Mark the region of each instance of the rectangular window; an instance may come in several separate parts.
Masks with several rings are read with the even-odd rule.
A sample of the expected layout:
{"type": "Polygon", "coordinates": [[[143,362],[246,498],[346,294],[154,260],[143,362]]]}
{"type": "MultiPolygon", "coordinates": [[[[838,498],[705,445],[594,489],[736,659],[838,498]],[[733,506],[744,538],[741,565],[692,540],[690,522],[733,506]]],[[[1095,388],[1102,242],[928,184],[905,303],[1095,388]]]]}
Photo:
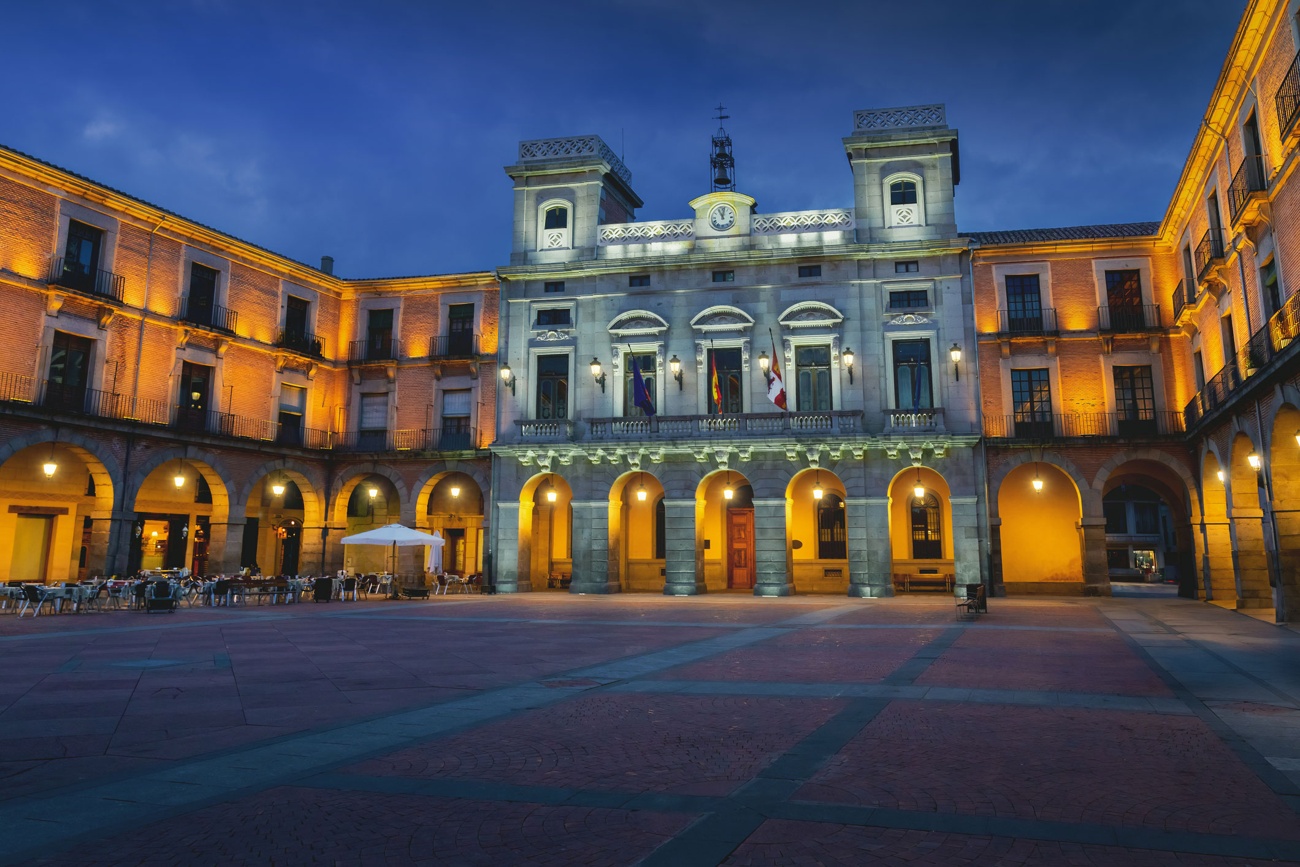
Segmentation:
{"type": "Polygon", "coordinates": [[[822,273],[821,266],[819,263],[818,265],[802,265],[798,267],[798,277],[803,278],[807,278],[820,277],[822,273]]]}
{"type": "Polygon", "coordinates": [[[184,430],[199,431],[206,430],[212,380],[214,371],[212,367],[188,362],[183,362],[178,398],[177,427],[184,430]]]}
{"type": "Polygon", "coordinates": [[[302,340],[309,331],[310,302],[305,299],[290,295],[286,300],[285,329],[287,337],[302,340]]]}
{"type": "Polygon", "coordinates": [[[845,559],[847,555],[847,539],[844,501],[836,495],[828,493],[817,503],[816,512],[818,531],[818,546],[817,553],[818,559],[845,559]]]}
{"type": "Polygon", "coordinates": [[[831,384],[830,346],[800,346],[795,349],[795,362],[797,381],[797,411],[830,411],[832,407],[831,384]]]}
{"type": "Polygon", "coordinates": [[[559,420],[568,418],[568,355],[540,355],[537,360],[537,386],[536,419],[559,420]]]}
{"type": "Polygon", "coordinates": [[[1183,246],[1182,256],[1185,284],[1188,288],[1188,294],[1194,296],[1197,283],[1196,274],[1194,269],[1191,249],[1190,244],[1183,246]]]}
{"type": "Polygon", "coordinates": [[[889,296],[889,310],[925,308],[929,308],[929,298],[927,290],[902,290],[900,291],[890,291],[889,296]]]}
{"type": "Polygon", "coordinates": [[[307,388],[282,383],[278,419],[277,443],[289,445],[301,445],[303,441],[303,424],[307,400],[307,388]]]}
{"type": "Polygon", "coordinates": [[[933,407],[930,348],[929,339],[899,340],[893,342],[893,354],[895,397],[895,407],[901,410],[928,409],[933,407]]]}
{"type": "Polygon", "coordinates": [[[1140,271],[1135,269],[1107,271],[1105,275],[1110,330],[1118,332],[1133,332],[1143,330],[1146,325],[1143,314],[1143,306],[1140,271]]]}
{"type": "Polygon", "coordinates": [[[898,261],[894,263],[895,273],[915,273],[919,272],[919,261],[898,261]]]}
{"type": "Polygon", "coordinates": [[[553,327],[561,326],[567,327],[572,325],[571,308],[544,308],[537,311],[536,326],[553,327]]]}
{"type": "Polygon", "coordinates": [[[1217,191],[1212,191],[1207,198],[1206,202],[1208,222],[1214,238],[1221,238],[1221,231],[1222,225],[1220,208],[1217,196],[1217,191]]]}
{"type": "Polygon", "coordinates": [[[1043,332],[1040,279],[1038,274],[1006,275],[1005,286],[1007,305],[1007,322],[1008,332],[1014,334],[1034,334],[1043,332]]]}
{"type": "Polygon", "coordinates": [[[99,268],[104,231],[72,219],[69,225],[61,278],[61,284],[85,292],[94,292],[99,268]]]}
{"type": "Polygon", "coordinates": [[[1231,312],[1221,317],[1221,338],[1225,368],[1236,362],[1237,354],[1235,335],[1231,312]]]}
{"type": "MultiPolygon", "coordinates": [[[[1103,501],[1103,509],[1106,525],[1106,534],[1125,535],[1129,533],[1127,501],[1123,500],[1103,501]]],[[[1125,551],[1126,558],[1127,562],[1127,551],[1125,551]]],[[[1126,561],[1124,567],[1128,566],[1126,561]]]]}
{"type": "Polygon", "coordinates": [[[705,372],[709,414],[743,412],[741,353],[740,348],[709,349],[709,365],[705,372]],[[711,383],[712,371],[716,369],[721,401],[721,409],[715,400],[711,383]]]}
{"type": "Polygon", "coordinates": [[[650,284],[650,277],[647,273],[643,275],[629,275],[628,282],[629,287],[648,287],[650,284]]]}
{"type": "Polygon", "coordinates": [[[1270,316],[1278,311],[1281,307],[1281,297],[1275,259],[1271,258],[1260,267],[1260,280],[1265,303],[1268,307],[1268,315],[1270,316]]]}
{"type": "Polygon", "coordinates": [[[1113,372],[1118,423],[1118,435],[1123,436],[1153,435],[1157,432],[1152,372],[1150,366],[1114,366],[1113,372]]]}
{"type": "Polygon", "coordinates": [[[191,263],[189,291],[182,319],[193,323],[210,326],[214,324],[214,308],[216,304],[218,271],[197,263],[191,263]]]}
{"type": "Polygon", "coordinates": [[[712,272],[712,282],[716,283],[727,282],[734,282],[734,270],[726,270],[724,271],[716,271],[712,272]]]}
{"type": "Polygon", "coordinates": [[[440,446],[441,450],[463,450],[472,448],[472,389],[461,389],[444,391],[442,397],[443,407],[440,446]]]}
{"type": "Polygon", "coordinates": [[[1049,373],[1048,369],[1012,369],[1011,374],[1015,435],[1020,438],[1048,438],[1054,434],[1050,389],[1049,373]]]}
{"type": "Polygon", "coordinates": [[[394,312],[392,308],[368,310],[367,323],[366,360],[380,360],[391,359],[395,357],[393,335],[394,312]]]}
{"type": "Polygon", "coordinates": [[[359,409],[358,441],[359,447],[364,449],[381,450],[386,446],[388,419],[388,393],[370,393],[361,395],[359,409]]]}
{"type": "Polygon", "coordinates": [[[653,404],[657,402],[657,388],[656,356],[652,353],[623,353],[623,364],[624,387],[623,396],[623,417],[644,417],[645,411],[633,404],[635,396],[633,384],[632,361],[636,360],[647,392],[653,404]]]}
{"type": "Polygon", "coordinates": [[[53,337],[44,405],[59,409],[80,413],[85,411],[85,401],[90,375],[90,361],[93,342],[89,339],[56,330],[53,337]]]}
{"type": "Polygon", "coordinates": [[[1202,354],[1199,349],[1194,352],[1193,357],[1194,377],[1196,384],[1197,392],[1201,391],[1205,385],[1205,374],[1202,354]]]}
{"type": "Polygon", "coordinates": [[[565,281],[549,281],[544,283],[544,293],[561,293],[565,292],[565,281]]]}
{"type": "Polygon", "coordinates": [[[448,306],[447,339],[447,352],[448,356],[465,357],[474,355],[474,303],[464,303],[462,304],[452,304],[448,306]]]}

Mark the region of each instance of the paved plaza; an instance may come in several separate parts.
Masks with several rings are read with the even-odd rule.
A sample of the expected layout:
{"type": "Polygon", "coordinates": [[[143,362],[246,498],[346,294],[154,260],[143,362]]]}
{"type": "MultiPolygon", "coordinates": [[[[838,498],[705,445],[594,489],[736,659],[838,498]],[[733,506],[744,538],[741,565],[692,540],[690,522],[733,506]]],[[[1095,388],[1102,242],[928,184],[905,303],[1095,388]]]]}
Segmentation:
{"type": "Polygon", "coordinates": [[[0,779],[0,862],[51,864],[568,864],[1245,865],[1300,859],[1300,634],[1209,605],[1172,598],[992,600],[989,615],[959,621],[948,598],[580,597],[559,593],[215,609],[0,618],[0,779]]]}

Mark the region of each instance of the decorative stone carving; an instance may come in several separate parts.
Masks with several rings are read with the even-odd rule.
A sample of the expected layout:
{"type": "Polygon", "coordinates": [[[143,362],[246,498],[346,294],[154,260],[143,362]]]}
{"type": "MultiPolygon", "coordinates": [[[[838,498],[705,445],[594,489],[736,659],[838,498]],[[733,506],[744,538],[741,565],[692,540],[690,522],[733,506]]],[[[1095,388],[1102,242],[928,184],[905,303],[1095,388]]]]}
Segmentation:
{"type": "Polygon", "coordinates": [[[753,449],[752,447],[738,449],[738,457],[741,462],[748,462],[752,459],[753,449]]]}
{"type": "Polygon", "coordinates": [[[524,141],[519,144],[519,162],[528,162],[552,160],[583,156],[596,156],[610,165],[611,171],[626,182],[630,182],[631,172],[600,137],[595,135],[580,136],[524,141]]]}
{"type": "Polygon", "coordinates": [[[843,323],[844,315],[831,305],[816,301],[805,301],[793,305],[785,310],[777,319],[783,328],[800,329],[798,328],[835,327],[843,323]]]}
{"type": "Polygon", "coordinates": [[[871,131],[906,128],[946,126],[946,110],[943,104],[924,105],[879,109],[860,110],[854,113],[854,131],[871,131]]]}
{"type": "Polygon", "coordinates": [[[609,224],[599,227],[598,236],[598,246],[677,241],[688,241],[694,239],[694,220],[671,220],[640,223],[609,224]]]}
{"type": "Polygon", "coordinates": [[[97,325],[100,330],[107,330],[108,326],[116,315],[116,309],[106,305],[101,305],[98,311],[97,318],[97,325]]]}
{"type": "Polygon", "coordinates": [[[659,336],[669,328],[669,323],[657,314],[646,310],[633,310],[618,315],[606,326],[609,333],[618,337],[629,337],[647,335],[659,336]]]}
{"type": "Polygon", "coordinates": [[[534,331],[532,339],[536,341],[549,342],[567,340],[573,337],[573,330],[546,330],[544,331],[534,331]]]}
{"type": "Polygon", "coordinates": [[[889,321],[888,325],[895,326],[905,326],[925,324],[931,324],[931,320],[923,315],[909,313],[900,315],[889,321]]]}
{"type": "Polygon", "coordinates": [[[46,315],[51,316],[57,316],[66,300],[66,296],[57,292],[51,292],[46,299],[46,315]]]}
{"type": "Polygon", "coordinates": [[[757,235],[788,234],[824,231],[850,230],[855,227],[854,213],[852,209],[832,209],[828,210],[788,212],[754,216],[751,225],[751,233],[757,235]]]}
{"type": "Polygon", "coordinates": [[[700,332],[708,333],[728,331],[747,331],[754,323],[753,318],[739,308],[728,305],[718,305],[706,309],[695,316],[691,321],[692,328],[700,332]]]}

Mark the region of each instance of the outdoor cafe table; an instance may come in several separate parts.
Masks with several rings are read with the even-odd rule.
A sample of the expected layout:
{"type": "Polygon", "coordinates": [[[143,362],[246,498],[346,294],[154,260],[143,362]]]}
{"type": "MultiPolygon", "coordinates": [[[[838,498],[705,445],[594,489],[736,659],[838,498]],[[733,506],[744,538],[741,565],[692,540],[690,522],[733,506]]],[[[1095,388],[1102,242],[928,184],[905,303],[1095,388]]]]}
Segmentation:
{"type": "Polygon", "coordinates": [[[80,606],[95,588],[87,585],[73,585],[69,586],[55,585],[44,585],[42,589],[48,597],[55,600],[56,612],[61,612],[64,601],[70,602],[74,612],[78,611],[80,606]]]}

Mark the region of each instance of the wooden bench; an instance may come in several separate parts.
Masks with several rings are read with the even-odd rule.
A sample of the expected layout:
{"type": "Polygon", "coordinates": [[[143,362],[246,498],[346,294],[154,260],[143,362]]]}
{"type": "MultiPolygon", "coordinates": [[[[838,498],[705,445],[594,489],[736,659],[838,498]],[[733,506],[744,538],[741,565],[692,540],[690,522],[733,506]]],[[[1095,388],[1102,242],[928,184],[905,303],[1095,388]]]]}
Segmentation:
{"type": "Polygon", "coordinates": [[[924,575],[907,573],[896,573],[892,575],[895,591],[909,593],[919,591],[948,593],[952,591],[954,575],[950,574],[928,574],[924,575]]]}

